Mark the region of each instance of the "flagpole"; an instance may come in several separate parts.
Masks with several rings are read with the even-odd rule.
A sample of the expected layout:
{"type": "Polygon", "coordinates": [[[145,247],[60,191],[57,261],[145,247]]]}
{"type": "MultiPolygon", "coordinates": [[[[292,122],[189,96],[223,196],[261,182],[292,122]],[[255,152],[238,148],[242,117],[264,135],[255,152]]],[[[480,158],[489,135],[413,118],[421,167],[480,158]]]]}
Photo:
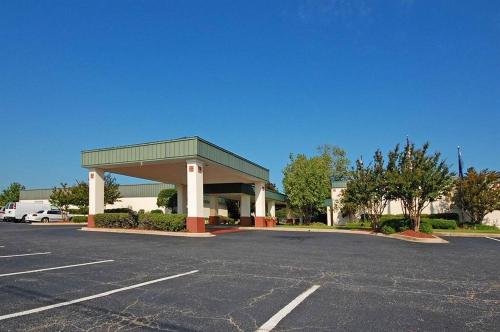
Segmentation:
{"type": "Polygon", "coordinates": [[[459,175],[459,179],[460,187],[459,185],[460,203],[461,207],[460,209],[461,215],[461,219],[462,223],[465,223],[464,201],[463,194],[463,168],[461,155],[460,146],[457,146],[458,160],[459,175]]]}

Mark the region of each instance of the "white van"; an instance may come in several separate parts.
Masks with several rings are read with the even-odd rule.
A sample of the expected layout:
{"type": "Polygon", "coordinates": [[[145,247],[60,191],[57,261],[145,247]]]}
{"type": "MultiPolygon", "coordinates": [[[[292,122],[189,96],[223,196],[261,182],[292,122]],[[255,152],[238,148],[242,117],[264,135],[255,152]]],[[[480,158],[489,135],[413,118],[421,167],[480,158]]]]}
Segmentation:
{"type": "Polygon", "coordinates": [[[6,204],[5,208],[4,221],[18,221],[25,222],[28,214],[33,213],[37,211],[44,210],[50,210],[51,206],[50,204],[31,202],[10,202],[6,204]]]}

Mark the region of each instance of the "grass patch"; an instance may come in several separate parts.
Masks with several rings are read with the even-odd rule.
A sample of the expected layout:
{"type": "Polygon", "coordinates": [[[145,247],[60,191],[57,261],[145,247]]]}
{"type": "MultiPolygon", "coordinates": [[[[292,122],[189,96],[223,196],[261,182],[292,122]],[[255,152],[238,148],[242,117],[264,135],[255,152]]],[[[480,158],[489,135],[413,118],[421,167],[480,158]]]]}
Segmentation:
{"type": "Polygon", "coordinates": [[[437,233],[469,233],[473,234],[474,233],[483,233],[496,234],[500,234],[500,229],[483,229],[485,230],[477,229],[470,229],[459,228],[455,229],[440,229],[434,230],[436,234],[437,233]]]}
{"type": "Polygon", "coordinates": [[[291,228],[300,228],[323,229],[332,229],[353,230],[371,230],[371,229],[370,225],[366,224],[356,223],[349,223],[345,225],[341,225],[329,226],[323,223],[312,223],[310,224],[304,224],[300,225],[294,224],[277,225],[278,227],[291,228]]]}

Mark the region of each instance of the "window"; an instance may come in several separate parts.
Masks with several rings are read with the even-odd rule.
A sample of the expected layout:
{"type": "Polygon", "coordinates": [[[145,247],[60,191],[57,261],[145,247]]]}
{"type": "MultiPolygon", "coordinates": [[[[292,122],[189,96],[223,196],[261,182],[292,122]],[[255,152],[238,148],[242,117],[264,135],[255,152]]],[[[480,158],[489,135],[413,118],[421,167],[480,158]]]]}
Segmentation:
{"type": "Polygon", "coordinates": [[[50,210],[46,213],[51,214],[61,214],[61,211],[59,210],[50,210]]]}

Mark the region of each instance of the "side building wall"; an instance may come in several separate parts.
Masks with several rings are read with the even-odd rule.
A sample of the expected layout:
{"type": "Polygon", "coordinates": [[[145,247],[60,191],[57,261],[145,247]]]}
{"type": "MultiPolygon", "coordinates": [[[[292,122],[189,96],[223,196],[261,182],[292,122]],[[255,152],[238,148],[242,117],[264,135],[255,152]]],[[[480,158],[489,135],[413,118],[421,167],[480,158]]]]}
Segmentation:
{"type": "MultiPolygon", "coordinates": [[[[331,191],[332,209],[331,207],[332,215],[332,219],[333,223],[338,225],[345,224],[351,221],[348,217],[343,217],[335,203],[339,201],[341,193],[344,188],[332,188],[331,191]]],[[[423,210],[423,214],[428,214],[447,213],[451,212],[460,214],[458,209],[452,209],[449,202],[445,199],[442,199],[437,201],[429,203],[429,205],[423,210]]],[[[386,215],[394,215],[403,214],[402,203],[398,200],[396,201],[390,201],[383,214],[386,215]]],[[[488,225],[494,225],[500,228],[500,210],[496,210],[486,215],[483,221],[483,224],[488,225]]],[[[465,219],[468,220],[467,216],[465,219]]]]}

